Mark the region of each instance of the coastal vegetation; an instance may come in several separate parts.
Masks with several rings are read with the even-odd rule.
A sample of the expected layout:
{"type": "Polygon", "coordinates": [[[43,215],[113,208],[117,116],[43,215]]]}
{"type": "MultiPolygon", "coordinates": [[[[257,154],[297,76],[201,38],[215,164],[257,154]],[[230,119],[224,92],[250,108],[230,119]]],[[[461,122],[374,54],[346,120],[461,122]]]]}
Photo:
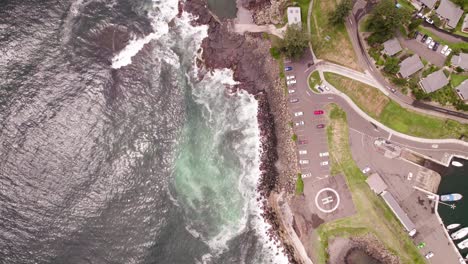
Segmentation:
{"type": "Polygon", "coordinates": [[[358,59],[355,53],[345,26],[344,24],[340,24],[334,25],[330,23],[330,18],[336,7],[340,2],[340,0],[314,0],[310,26],[311,30],[311,42],[315,55],[319,58],[334,62],[338,64],[343,65],[356,70],[362,70],[357,63],[358,59]]]}
{"type": "Polygon", "coordinates": [[[349,14],[352,9],[354,3],[350,0],[342,0],[331,14],[329,18],[329,22],[334,25],[342,24],[344,23],[346,18],[349,14]]]}
{"type": "Polygon", "coordinates": [[[462,124],[456,121],[448,119],[444,119],[418,113],[404,108],[397,103],[393,101],[376,88],[351,79],[337,74],[326,72],[324,74],[327,81],[339,90],[346,94],[355,104],[370,116],[392,129],[402,133],[414,136],[426,138],[459,138],[464,135],[468,135],[468,124],[462,124]]]}
{"type": "Polygon", "coordinates": [[[286,30],[281,46],[281,52],[287,57],[291,59],[297,59],[301,57],[308,46],[309,40],[309,33],[305,32],[298,26],[294,24],[295,25],[289,25],[286,30]]]}
{"type": "Polygon", "coordinates": [[[297,174],[296,185],[296,195],[302,195],[304,191],[304,184],[301,173],[299,173],[297,174]]]}
{"type": "Polygon", "coordinates": [[[373,33],[366,39],[371,46],[378,43],[382,43],[391,38],[395,35],[397,30],[401,28],[405,23],[408,23],[410,16],[410,12],[405,8],[395,8],[395,2],[392,0],[382,0],[374,7],[368,21],[368,30],[373,33]]]}
{"type": "Polygon", "coordinates": [[[350,148],[348,137],[348,128],[346,118],[346,113],[336,105],[333,104],[329,106],[329,123],[327,130],[330,158],[336,169],[335,174],[342,173],[345,175],[348,186],[352,194],[352,198],[356,208],[356,214],[352,216],[344,218],[323,224],[316,230],[316,234],[320,237],[320,245],[315,249],[320,263],[326,263],[328,257],[326,249],[328,245],[328,240],[335,237],[344,237],[359,236],[371,233],[384,244],[389,251],[399,257],[403,263],[425,263],[409,236],[402,230],[404,229],[387,206],[382,199],[373,193],[365,181],[366,177],[361,172],[352,158],[350,148]]]}

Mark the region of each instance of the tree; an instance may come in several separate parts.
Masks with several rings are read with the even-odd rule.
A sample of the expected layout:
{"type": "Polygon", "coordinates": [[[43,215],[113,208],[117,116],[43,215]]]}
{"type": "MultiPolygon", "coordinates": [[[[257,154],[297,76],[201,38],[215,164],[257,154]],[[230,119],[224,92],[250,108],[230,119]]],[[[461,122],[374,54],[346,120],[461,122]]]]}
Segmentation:
{"type": "Polygon", "coordinates": [[[391,74],[397,74],[400,69],[399,63],[399,59],[394,57],[389,57],[386,61],[384,65],[384,71],[391,74]]]}
{"type": "Polygon", "coordinates": [[[415,19],[417,20],[413,20],[408,26],[409,31],[414,31],[417,27],[418,29],[418,26],[422,24],[422,19],[415,19]]]}
{"type": "Polygon", "coordinates": [[[404,8],[396,8],[393,0],[381,0],[375,7],[369,19],[369,29],[372,33],[368,40],[370,44],[377,43],[382,43],[387,40],[391,38],[395,35],[396,30],[401,26],[406,24],[409,20],[410,16],[409,12],[404,8]]]}
{"type": "Polygon", "coordinates": [[[309,39],[309,35],[305,32],[297,25],[294,24],[287,27],[284,38],[282,44],[282,51],[288,58],[293,59],[298,59],[303,55],[304,51],[308,46],[309,39]]]}
{"type": "Polygon", "coordinates": [[[299,173],[297,174],[296,185],[296,195],[302,195],[304,191],[304,184],[301,173],[299,173]]]}
{"type": "Polygon", "coordinates": [[[334,25],[343,24],[346,18],[349,14],[352,9],[354,3],[350,0],[342,0],[337,6],[336,8],[331,14],[329,18],[329,22],[334,25]]]}

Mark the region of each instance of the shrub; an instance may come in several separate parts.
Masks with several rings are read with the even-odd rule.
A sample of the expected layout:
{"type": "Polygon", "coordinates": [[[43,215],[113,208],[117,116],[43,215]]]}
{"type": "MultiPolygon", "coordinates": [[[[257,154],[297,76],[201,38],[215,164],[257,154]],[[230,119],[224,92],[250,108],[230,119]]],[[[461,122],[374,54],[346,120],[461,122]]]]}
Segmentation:
{"type": "Polygon", "coordinates": [[[384,71],[391,74],[397,74],[400,68],[399,63],[399,59],[395,57],[389,57],[386,61],[384,65],[384,71]]]}
{"type": "Polygon", "coordinates": [[[329,22],[334,25],[343,24],[346,18],[349,14],[352,9],[354,3],[350,0],[342,0],[337,6],[335,10],[333,11],[329,17],[329,22]]]}
{"type": "Polygon", "coordinates": [[[291,137],[294,142],[296,142],[298,138],[296,134],[293,134],[292,137],[291,137]]]}
{"type": "Polygon", "coordinates": [[[308,46],[309,41],[309,37],[308,33],[302,30],[299,26],[295,25],[291,25],[287,27],[282,44],[282,51],[288,58],[293,59],[298,59],[303,55],[304,51],[308,46]]]}
{"type": "Polygon", "coordinates": [[[270,47],[270,53],[273,58],[277,60],[279,59],[281,54],[280,50],[276,47],[272,47],[271,49],[270,47]]]}
{"type": "Polygon", "coordinates": [[[407,80],[403,78],[401,78],[393,77],[391,80],[394,84],[399,86],[403,86],[407,84],[407,80]]]}
{"type": "Polygon", "coordinates": [[[304,191],[304,184],[301,173],[299,173],[297,174],[296,187],[296,195],[302,195],[304,191]]]}

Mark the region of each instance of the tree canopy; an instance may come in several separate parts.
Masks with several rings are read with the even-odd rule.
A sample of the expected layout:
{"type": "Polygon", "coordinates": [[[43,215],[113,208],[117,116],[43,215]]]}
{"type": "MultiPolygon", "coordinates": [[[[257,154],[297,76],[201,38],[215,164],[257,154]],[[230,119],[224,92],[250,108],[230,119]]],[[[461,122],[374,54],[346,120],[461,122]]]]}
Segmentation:
{"type": "Polygon", "coordinates": [[[345,21],[346,18],[349,14],[352,9],[354,3],[350,0],[342,0],[337,6],[336,8],[331,14],[329,18],[329,22],[334,25],[341,24],[345,21]]]}
{"type": "Polygon", "coordinates": [[[410,15],[406,9],[402,8],[396,8],[394,0],[382,0],[377,4],[373,10],[369,19],[369,28],[372,33],[368,40],[370,44],[377,43],[382,43],[387,40],[393,37],[397,29],[401,26],[405,25],[409,21],[410,15]]]}
{"type": "Polygon", "coordinates": [[[400,69],[399,63],[399,59],[394,57],[388,57],[384,65],[384,71],[393,74],[397,74],[400,69]]]}
{"type": "Polygon", "coordinates": [[[284,38],[282,44],[282,51],[288,58],[293,59],[298,59],[303,55],[304,51],[308,46],[309,39],[309,35],[305,32],[297,25],[294,24],[287,27],[284,38]]]}

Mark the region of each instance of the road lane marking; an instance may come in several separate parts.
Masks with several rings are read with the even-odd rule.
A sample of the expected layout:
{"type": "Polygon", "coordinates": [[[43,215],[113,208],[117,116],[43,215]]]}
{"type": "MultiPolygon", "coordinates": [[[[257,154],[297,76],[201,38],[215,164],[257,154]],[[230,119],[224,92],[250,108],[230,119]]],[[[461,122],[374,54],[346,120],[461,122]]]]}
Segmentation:
{"type": "Polygon", "coordinates": [[[387,139],[388,140],[390,140],[393,134],[391,133],[390,133],[387,139]]]}

